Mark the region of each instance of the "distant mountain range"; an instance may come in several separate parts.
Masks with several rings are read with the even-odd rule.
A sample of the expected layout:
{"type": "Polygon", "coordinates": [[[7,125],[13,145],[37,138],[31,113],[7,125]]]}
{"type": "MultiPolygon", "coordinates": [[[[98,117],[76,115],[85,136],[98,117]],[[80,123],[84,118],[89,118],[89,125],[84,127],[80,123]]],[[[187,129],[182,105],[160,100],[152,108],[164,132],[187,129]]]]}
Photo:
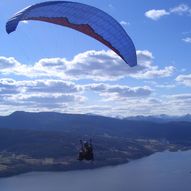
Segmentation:
{"type": "Polygon", "coordinates": [[[83,126],[81,125],[87,126],[87,125],[92,123],[92,121],[96,122],[97,123],[101,122],[108,123],[112,125],[111,122],[115,124],[115,123],[119,123],[127,121],[134,121],[141,122],[139,121],[148,122],[160,123],[175,122],[191,122],[191,114],[189,114],[181,116],[171,116],[163,114],[159,115],[152,115],[146,116],[140,115],[127,117],[123,118],[119,117],[108,117],[94,114],[90,113],[84,114],[69,114],[65,113],[49,112],[31,112],[17,111],[7,116],[0,116],[0,127],[4,126],[5,127],[11,126],[15,128],[22,127],[27,124],[27,125],[28,126],[24,128],[30,128],[34,129],[36,124],[37,126],[41,125],[41,128],[45,128],[48,129],[49,127],[50,122],[51,124],[51,128],[54,121],[59,127],[58,123],[62,123],[62,128],[67,125],[74,126],[83,126]]]}
{"type": "Polygon", "coordinates": [[[153,116],[143,117],[145,116],[130,117],[123,119],[113,118],[100,116],[96,115],[74,114],[69,114],[50,112],[43,112],[37,113],[17,111],[8,116],[0,116],[0,128],[23,129],[27,130],[58,131],[69,133],[76,133],[80,136],[89,135],[87,136],[98,135],[102,135],[106,134],[112,136],[116,136],[132,138],[138,138],[142,137],[147,138],[159,138],[176,139],[180,138],[183,139],[191,135],[191,124],[190,115],[179,117],[170,117],[165,115],[157,116],[153,116]]]}
{"type": "Polygon", "coordinates": [[[139,116],[128,117],[124,118],[128,120],[143,121],[149,121],[162,123],[164,122],[179,121],[184,121],[191,122],[191,114],[187,114],[182,116],[171,116],[163,114],[159,115],[157,115],[143,116],[139,115],[139,116]]]}

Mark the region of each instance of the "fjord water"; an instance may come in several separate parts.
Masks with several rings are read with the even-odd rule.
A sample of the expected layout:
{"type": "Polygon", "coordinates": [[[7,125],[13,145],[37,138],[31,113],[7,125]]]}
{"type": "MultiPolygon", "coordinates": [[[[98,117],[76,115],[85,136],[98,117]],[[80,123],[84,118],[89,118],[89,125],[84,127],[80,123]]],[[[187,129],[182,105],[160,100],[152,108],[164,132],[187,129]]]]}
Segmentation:
{"type": "Polygon", "coordinates": [[[166,151],[161,153],[157,153],[145,158],[133,161],[127,164],[117,166],[113,167],[109,167],[92,170],[75,171],[65,172],[48,172],[42,173],[36,172],[24,174],[9,178],[4,178],[0,179],[0,191],[64,191],[62,190],[71,191],[133,191],[191,191],[191,151],[187,151],[171,152],[166,151]]]}

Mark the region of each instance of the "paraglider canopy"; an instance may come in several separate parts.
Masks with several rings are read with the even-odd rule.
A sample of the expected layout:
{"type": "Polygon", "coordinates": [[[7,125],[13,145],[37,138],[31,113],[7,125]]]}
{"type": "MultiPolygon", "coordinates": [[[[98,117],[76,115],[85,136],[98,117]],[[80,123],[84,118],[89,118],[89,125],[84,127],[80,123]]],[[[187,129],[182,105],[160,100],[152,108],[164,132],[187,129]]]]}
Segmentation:
{"type": "Polygon", "coordinates": [[[97,8],[84,4],[75,2],[65,1],[48,1],[50,2],[45,2],[33,5],[26,8],[17,13],[8,21],[6,25],[6,30],[8,34],[16,30],[17,26],[20,21],[29,20],[34,20],[43,21],[64,26],[69,27],[75,30],[79,31],[88,35],[99,41],[111,49],[123,59],[129,66],[133,66],[137,65],[137,61],[136,52],[134,45],[131,39],[120,24],[112,17],[103,11],[97,8]]]}

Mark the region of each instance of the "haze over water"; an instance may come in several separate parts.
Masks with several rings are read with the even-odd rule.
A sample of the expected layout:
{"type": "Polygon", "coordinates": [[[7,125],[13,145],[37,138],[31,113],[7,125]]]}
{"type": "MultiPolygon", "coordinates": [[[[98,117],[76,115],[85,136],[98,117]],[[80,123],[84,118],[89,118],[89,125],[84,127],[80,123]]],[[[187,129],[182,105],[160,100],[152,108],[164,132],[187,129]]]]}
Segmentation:
{"type": "Polygon", "coordinates": [[[130,191],[190,191],[191,187],[191,151],[177,152],[169,152],[167,151],[162,153],[157,153],[151,156],[131,162],[127,164],[122,165],[113,167],[109,167],[92,170],[74,171],[58,173],[47,172],[43,173],[34,172],[9,178],[4,178],[0,179],[0,190],[3,191],[64,191],[62,190],[71,191],[77,191],[81,190],[86,191],[130,191]]]}

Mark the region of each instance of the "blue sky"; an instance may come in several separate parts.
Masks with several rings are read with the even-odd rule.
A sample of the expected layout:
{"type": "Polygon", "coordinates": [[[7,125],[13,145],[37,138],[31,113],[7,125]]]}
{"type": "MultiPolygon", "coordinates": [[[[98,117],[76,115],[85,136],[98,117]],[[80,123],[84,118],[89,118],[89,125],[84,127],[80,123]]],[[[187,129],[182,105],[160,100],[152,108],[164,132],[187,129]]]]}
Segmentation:
{"type": "Polygon", "coordinates": [[[9,35],[5,31],[5,25],[8,19],[16,12],[28,6],[43,1],[35,0],[22,0],[16,1],[6,0],[2,0],[0,4],[0,10],[1,14],[0,21],[0,40],[1,44],[0,51],[0,115],[6,115],[16,110],[33,111],[51,111],[75,113],[92,113],[110,116],[155,115],[161,114],[176,115],[183,115],[191,112],[191,39],[191,29],[190,25],[191,13],[191,1],[165,0],[156,1],[136,0],[104,0],[100,1],[90,0],[76,0],[76,1],[94,6],[105,11],[114,17],[123,27],[132,39],[137,50],[138,66],[131,68],[119,58],[116,54],[100,43],[93,39],[83,34],[68,28],[41,22],[36,22],[32,21],[25,23],[20,23],[17,31],[9,35]]]}

